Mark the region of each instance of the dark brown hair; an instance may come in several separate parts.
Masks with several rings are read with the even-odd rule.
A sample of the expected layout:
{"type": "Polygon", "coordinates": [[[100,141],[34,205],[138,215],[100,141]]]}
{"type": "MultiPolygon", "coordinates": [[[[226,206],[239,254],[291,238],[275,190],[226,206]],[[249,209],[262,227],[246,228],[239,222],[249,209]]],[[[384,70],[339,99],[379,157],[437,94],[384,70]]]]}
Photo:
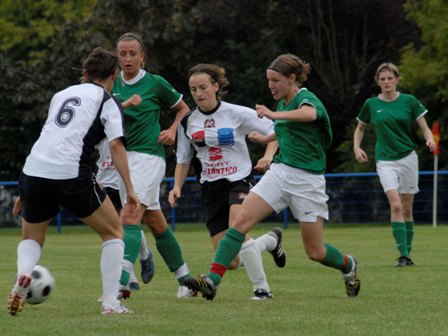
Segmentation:
{"type": "Polygon", "coordinates": [[[288,78],[293,73],[296,77],[296,82],[300,85],[306,81],[307,77],[311,70],[311,66],[309,64],[302,60],[297,56],[293,54],[287,53],[288,54],[283,54],[277,57],[267,68],[278,72],[288,78]]]}
{"type": "Polygon", "coordinates": [[[201,73],[209,75],[211,79],[212,83],[218,83],[219,89],[217,92],[217,97],[223,97],[227,92],[222,89],[228,86],[230,82],[226,77],[225,69],[215,64],[206,64],[202,63],[196,65],[192,67],[188,70],[188,80],[192,76],[196,74],[201,73]]]}
{"type": "Polygon", "coordinates": [[[119,65],[117,56],[115,52],[109,51],[104,49],[100,47],[96,47],[83,62],[83,69],[84,81],[88,82],[92,82],[96,80],[105,80],[110,76],[116,73],[119,65]]]}

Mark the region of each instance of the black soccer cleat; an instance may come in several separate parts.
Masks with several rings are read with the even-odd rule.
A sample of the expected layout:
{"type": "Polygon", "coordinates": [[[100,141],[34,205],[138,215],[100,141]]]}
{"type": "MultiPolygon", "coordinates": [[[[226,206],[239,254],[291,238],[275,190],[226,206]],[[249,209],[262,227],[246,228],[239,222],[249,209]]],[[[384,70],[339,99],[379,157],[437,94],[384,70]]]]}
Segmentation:
{"type": "Polygon", "coordinates": [[[147,258],[143,260],[140,260],[141,268],[141,276],[143,283],[147,284],[151,281],[154,275],[154,270],[155,272],[152,252],[148,249],[149,254],[147,258]]]}
{"type": "Polygon", "coordinates": [[[272,292],[268,292],[267,290],[260,288],[259,288],[254,291],[254,296],[250,299],[256,301],[257,301],[273,299],[273,297],[272,292]]]}
{"type": "Polygon", "coordinates": [[[413,266],[415,265],[411,258],[404,256],[402,256],[397,259],[397,263],[396,266],[399,267],[413,266]]]}
{"type": "Polygon", "coordinates": [[[207,275],[203,274],[196,277],[197,278],[190,277],[185,280],[184,285],[188,287],[189,289],[194,291],[201,292],[204,298],[211,301],[215,297],[217,290],[216,286],[213,282],[207,275]]]}
{"type": "Polygon", "coordinates": [[[275,248],[271,251],[269,251],[272,255],[274,259],[274,261],[278,267],[282,268],[285,266],[286,262],[286,255],[282,248],[282,230],[278,227],[274,227],[271,231],[267,233],[272,236],[277,240],[277,244],[275,248]]]}

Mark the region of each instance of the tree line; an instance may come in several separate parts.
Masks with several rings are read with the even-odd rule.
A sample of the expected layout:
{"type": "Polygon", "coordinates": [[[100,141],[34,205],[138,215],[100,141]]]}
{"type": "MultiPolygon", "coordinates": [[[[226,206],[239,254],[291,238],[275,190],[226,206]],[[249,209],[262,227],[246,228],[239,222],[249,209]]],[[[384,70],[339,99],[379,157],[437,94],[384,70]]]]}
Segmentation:
{"type": "MultiPolygon", "coordinates": [[[[3,77],[0,83],[0,180],[16,180],[45,119],[49,102],[54,92],[79,81],[83,58],[96,46],[114,49],[117,38],[125,32],[132,31],[142,35],[148,50],[147,70],[163,75],[175,88],[182,92],[187,103],[193,107],[187,84],[187,69],[198,63],[217,63],[225,68],[230,81],[226,101],[253,107],[258,102],[274,108],[274,102],[268,90],[265,75],[266,66],[279,54],[289,52],[296,54],[311,64],[312,72],[304,86],[316,93],[326,105],[333,126],[334,142],[328,156],[328,172],[357,171],[374,171],[374,162],[363,166],[356,164],[353,157],[351,140],[356,121],[356,116],[365,99],[377,94],[378,90],[373,80],[375,69],[381,62],[390,61],[399,65],[403,75],[400,87],[405,91],[416,95],[429,109],[428,122],[439,121],[442,128],[442,143],[446,142],[443,127],[446,120],[445,103],[448,97],[448,25],[444,19],[448,13],[444,0],[300,0],[142,0],[138,1],[116,0],[14,0],[5,0],[0,3],[0,68],[3,77]]],[[[171,175],[174,168],[174,147],[167,147],[167,174],[171,175]]],[[[422,170],[431,170],[432,155],[425,154],[420,157],[422,170]]],[[[260,156],[263,148],[250,144],[254,160],[260,156]]],[[[167,112],[161,120],[165,126],[175,117],[167,112]]],[[[368,151],[373,158],[373,141],[366,141],[368,151]]],[[[446,168],[447,162],[441,154],[439,167],[446,168]]],[[[422,141],[418,151],[424,150],[422,141]]]]}

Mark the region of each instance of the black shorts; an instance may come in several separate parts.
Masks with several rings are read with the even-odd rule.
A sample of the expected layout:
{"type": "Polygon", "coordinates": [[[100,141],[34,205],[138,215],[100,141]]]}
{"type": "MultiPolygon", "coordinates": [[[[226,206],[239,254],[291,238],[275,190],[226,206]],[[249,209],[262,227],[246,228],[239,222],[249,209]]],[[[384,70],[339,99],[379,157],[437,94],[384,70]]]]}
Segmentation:
{"type": "Polygon", "coordinates": [[[119,192],[119,190],[109,187],[105,187],[104,190],[111,200],[114,206],[118,213],[122,208],[122,204],[119,192]]]}
{"type": "Polygon", "coordinates": [[[241,204],[253,185],[253,181],[249,178],[233,182],[224,179],[211,182],[204,182],[202,190],[202,199],[204,203],[206,211],[206,223],[210,236],[212,237],[219,233],[228,229],[229,225],[229,212],[231,204],[241,204]]]}
{"type": "Polygon", "coordinates": [[[81,178],[77,178],[64,180],[55,180],[37,177],[28,176],[22,173],[19,179],[19,191],[22,204],[22,216],[27,222],[36,223],[51,219],[60,211],[60,207],[64,207],[73,213],[76,217],[83,218],[89,216],[98,209],[105,199],[106,194],[97,183],[93,175],[81,178]]]}

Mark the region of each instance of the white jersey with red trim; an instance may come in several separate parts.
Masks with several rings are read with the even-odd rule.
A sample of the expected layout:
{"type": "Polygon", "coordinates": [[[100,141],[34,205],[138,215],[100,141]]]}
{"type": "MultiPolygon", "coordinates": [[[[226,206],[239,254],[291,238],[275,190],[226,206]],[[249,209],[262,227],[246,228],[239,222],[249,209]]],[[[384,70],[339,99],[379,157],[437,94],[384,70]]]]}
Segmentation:
{"type": "Polygon", "coordinates": [[[58,180],[76,178],[93,174],[95,148],[105,136],[109,141],[117,138],[124,137],[123,118],[121,108],[108,92],[99,85],[90,83],[85,83],[72,86],[55,94],[52,99],[49,110],[47,119],[39,137],[26,160],[23,172],[27,175],[58,180]]]}
{"type": "Polygon", "coordinates": [[[98,171],[96,177],[98,183],[104,187],[107,187],[119,190],[119,179],[120,177],[114,163],[110,152],[109,145],[107,138],[100,143],[98,148],[99,154],[99,158],[97,162],[98,171]]]}
{"type": "Polygon", "coordinates": [[[226,179],[232,182],[243,179],[251,173],[252,167],[245,136],[254,131],[267,135],[274,133],[274,123],[266,118],[259,118],[255,110],[242,106],[224,102],[220,102],[217,107],[212,111],[205,113],[196,108],[186,115],[179,125],[177,151],[176,156],[178,164],[190,164],[195,150],[202,167],[200,182],[211,181],[226,179]]]}

